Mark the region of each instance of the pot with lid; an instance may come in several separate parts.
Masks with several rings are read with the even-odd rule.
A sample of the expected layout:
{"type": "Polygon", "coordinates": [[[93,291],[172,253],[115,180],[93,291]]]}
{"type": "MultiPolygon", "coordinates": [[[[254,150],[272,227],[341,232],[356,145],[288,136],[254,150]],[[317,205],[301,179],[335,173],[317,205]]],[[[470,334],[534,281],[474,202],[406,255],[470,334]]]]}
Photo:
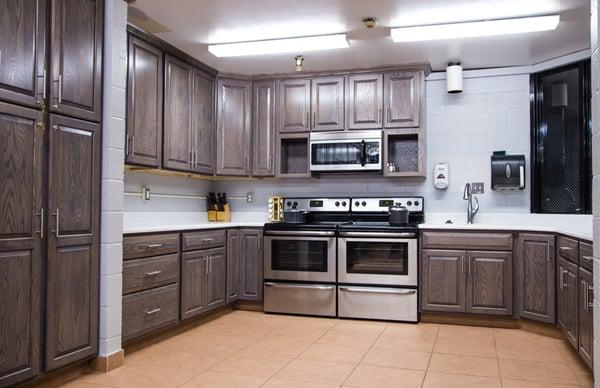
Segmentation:
{"type": "Polygon", "coordinates": [[[389,207],[389,219],[388,221],[390,225],[396,226],[400,226],[405,225],[409,223],[409,212],[407,208],[398,204],[396,204],[389,207]]]}
{"type": "Polygon", "coordinates": [[[284,210],[283,215],[283,219],[284,223],[290,223],[297,224],[306,223],[306,214],[307,214],[306,210],[304,210],[298,209],[294,207],[294,208],[286,210],[284,210]]]}

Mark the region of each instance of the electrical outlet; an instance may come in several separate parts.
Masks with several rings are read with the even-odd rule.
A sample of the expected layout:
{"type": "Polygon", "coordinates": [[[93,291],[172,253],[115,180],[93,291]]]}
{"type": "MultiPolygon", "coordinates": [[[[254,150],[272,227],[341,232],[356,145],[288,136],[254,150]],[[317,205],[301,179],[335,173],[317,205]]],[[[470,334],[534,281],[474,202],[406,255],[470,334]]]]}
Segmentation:
{"type": "Polygon", "coordinates": [[[471,190],[472,194],[483,194],[484,192],[484,183],[482,182],[475,182],[471,184],[471,190]]]}
{"type": "Polygon", "coordinates": [[[151,197],[151,193],[149,188],[147,187],[142,187],[142,202],[149,201],[151,197]]]}
{"type": "Polygon", "coordinates": [[[254,192],[248,192],[246,195],[247,202],[250,203],[254,202],[254,192]]]}

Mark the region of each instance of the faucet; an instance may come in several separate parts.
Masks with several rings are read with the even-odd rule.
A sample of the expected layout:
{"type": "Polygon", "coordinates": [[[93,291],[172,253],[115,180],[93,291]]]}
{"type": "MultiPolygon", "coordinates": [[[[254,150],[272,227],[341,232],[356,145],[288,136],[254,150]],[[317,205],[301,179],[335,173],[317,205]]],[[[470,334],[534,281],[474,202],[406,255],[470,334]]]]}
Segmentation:
{"type": "Polygon", "coordinates": [[[473,196],[470,183],[466,183],[464,190],[463,199],[467,201],[467,223],[472,224],[475,216],[479,209],[479,202],[477,198],[473,196]],[[475,201],[475,206],[473,206],[473,198],[475,201]]]}

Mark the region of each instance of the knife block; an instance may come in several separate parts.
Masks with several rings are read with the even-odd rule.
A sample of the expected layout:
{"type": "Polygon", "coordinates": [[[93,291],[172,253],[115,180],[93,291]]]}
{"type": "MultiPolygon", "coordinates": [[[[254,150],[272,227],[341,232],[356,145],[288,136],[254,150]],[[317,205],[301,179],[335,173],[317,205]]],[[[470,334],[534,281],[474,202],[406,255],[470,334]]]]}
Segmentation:
{"type": "Polygon", "coordinates": [[[213,210],[210,210],[206,213],[208,213],[208,221],[211,222],[217,221],[217,211],[213,210]]]}
{"type": "Polygon", "coordinates": [[[216,211],[216,219],[217,221],[226,222],[231,222],[231,213],[229,204],[225,204],[224,206],[224,210],[222,211],[216,211]]]}

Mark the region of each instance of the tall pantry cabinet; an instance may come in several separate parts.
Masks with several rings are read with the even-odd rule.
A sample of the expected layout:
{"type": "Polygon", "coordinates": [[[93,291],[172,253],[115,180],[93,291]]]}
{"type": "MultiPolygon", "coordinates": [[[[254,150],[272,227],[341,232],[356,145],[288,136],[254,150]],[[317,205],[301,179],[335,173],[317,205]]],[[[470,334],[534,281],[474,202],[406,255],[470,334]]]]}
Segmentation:
{"type": "Polygon", "coordinates": [[[101,148],[102,45],[104,0],[6,0],[0,8],[0,304],[0,387],[16,384],[44,373],[95,356],[98,344],[99,280],[99,207],[101,148]]]}

